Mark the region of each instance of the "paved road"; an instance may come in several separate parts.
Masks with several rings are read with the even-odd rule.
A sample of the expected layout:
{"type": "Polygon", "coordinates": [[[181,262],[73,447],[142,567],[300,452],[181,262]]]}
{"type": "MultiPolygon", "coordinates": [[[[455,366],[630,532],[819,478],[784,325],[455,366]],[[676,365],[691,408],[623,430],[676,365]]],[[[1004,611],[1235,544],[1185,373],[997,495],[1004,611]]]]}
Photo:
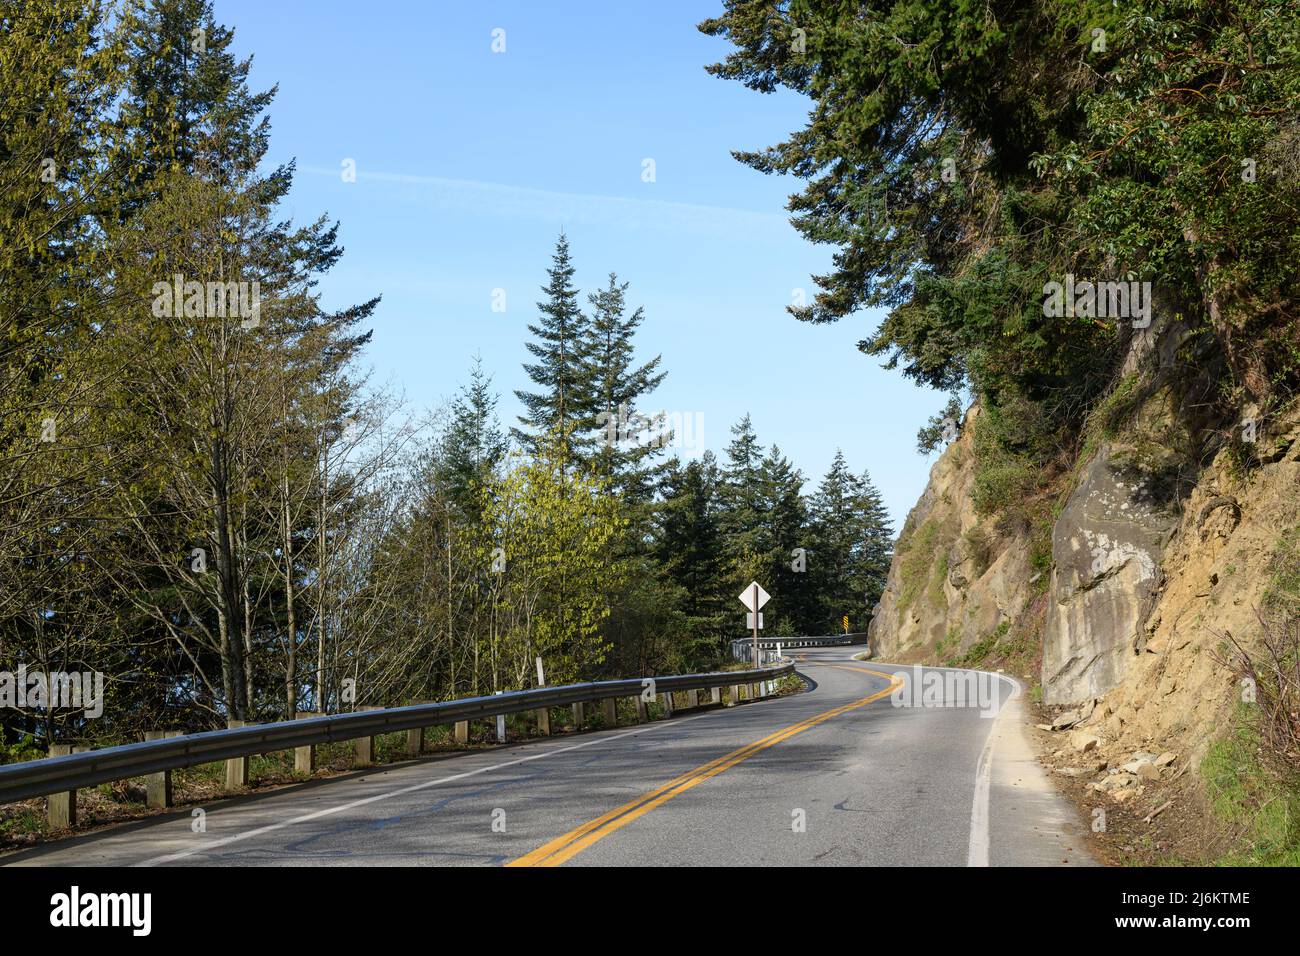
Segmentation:
{"type": "Polygon", "coordinates": [[[206,832],[193,833],[190,809],[0,858],[5,865],[666,865],[1089,865],[1076,815],[1059,797],[1028,749],[1017,690],[1011,680],[986,674],[974,688],[965,673],[852,661],[852,647],[799,651],[800,672],[816,685],[806,694],[680,715],[657,723],[401,764],[348,778],[319,781],[212,804],[206,808],[206,832]],[[898,706],[892,691],[901,686],[914,697],[911,706],[898,706]]]}

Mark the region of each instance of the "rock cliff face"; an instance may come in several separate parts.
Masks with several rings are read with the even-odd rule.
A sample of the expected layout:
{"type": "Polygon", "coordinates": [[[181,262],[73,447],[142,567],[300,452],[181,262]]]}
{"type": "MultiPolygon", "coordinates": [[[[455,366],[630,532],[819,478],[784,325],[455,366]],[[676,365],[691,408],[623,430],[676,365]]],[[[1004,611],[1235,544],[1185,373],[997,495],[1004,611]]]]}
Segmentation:
{"type": "Polygon", "coordinates": [[[1129,473],[1118,463],[1113,446],[1105,444],[1085,466],[1077,490],[1070,496],[1053,528],[1051,585],[1043,638],[1042,681],[1044,703],[1065,704],[1097,697],[1119,684],[1125,674],[1160,580],[1164,550],[1177,524],[1177,517],[1148,487],[1142,476],[1129,473]]]}
{"type": "Polygon", "coordinates": [[[874,654],[886,659],[905,661],[934,660],[943,655],[958,655],[1023,613],[1035,592],[1026,556],[1027,543],[1022,533],[995,543],[992,523],[977,516],[973,505],[974,461],[973,429],[981,410],[977,404],[968,412],[962,430],[934,464],[925,491],[908,516],[899,537],[886,586],[868,629],[868,643],[874,654]]]}
{"type": "Polygon", "coordinates": [[[1233,677],[1214,655],[1229,633],[1249,641],[1283,536],[1300,525],[1300,418],[1294,410],[1257,425],[1256,467],[1242,468],[1225,442],[1206,443],[1203,423],[1191,424],[1167,381],[1135,374],[1125,381],[1133,397],[1120,428],[1085,447],[1061,488],[1057,514],[1051,525],[1050,568],[1034,565],[1031,530],[1006,531],[1007,522],[977,515],[971,501],[977,465],[971,432],[981,413],[978,405],[969,412],[961,434],[933,465],[928,485],[902,528],[886,588],[869,627],[871,653],[884,660],[964,663],[973,666],[1008,633],[1020,633],[1042,655],[1037,677],[1045,704],[1089,703],[1089,731],[1127,747],[1181,746],[1188,755],[1202,752],[1237,697],[1233,677]]]}

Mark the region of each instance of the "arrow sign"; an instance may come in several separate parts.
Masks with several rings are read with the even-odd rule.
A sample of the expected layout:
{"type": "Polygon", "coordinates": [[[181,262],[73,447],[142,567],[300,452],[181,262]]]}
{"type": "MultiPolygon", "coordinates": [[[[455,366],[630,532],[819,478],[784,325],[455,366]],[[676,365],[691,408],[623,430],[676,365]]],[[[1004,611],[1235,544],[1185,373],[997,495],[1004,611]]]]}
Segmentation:
{"type": "Polygon", "coordinates": [[[757,582],[753,582],[739,595],[739,599],[748,611],[755,612],[762,608],[771,597],[757,582]]]}

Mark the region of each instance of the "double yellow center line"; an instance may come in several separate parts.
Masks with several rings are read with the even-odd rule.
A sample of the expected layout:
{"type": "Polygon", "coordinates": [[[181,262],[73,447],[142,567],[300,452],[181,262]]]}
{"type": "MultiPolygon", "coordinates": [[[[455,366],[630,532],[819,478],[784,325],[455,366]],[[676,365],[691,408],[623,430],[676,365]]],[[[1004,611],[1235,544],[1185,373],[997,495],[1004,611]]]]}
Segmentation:
{"type": "Polygon", "coordinates": [[[903,683],[903,676],[857,667],[843,667],[848,670],[863,672],[888,679],[891,683],[884,690],[815,715],[698,767],[641,796],[590,821],[506,864],[513,867],[556,866],[562,864],[609,834],[639,818],[674,797],[723,772],[765,749],[829,720],[889,695],[903,683]]]}

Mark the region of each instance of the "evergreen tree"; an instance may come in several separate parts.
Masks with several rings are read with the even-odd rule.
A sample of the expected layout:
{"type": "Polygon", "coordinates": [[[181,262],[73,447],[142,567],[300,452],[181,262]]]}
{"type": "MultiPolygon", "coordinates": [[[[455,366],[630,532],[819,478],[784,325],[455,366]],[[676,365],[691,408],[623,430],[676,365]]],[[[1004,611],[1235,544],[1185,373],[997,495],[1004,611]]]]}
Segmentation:
{"type": "MultiPolygon", "coordinates": [[[[997,8],[939,0],[874,0],[860,4],[735,2],[699,26],[704,33],[728,38],[736,48],[708,71],[765,93],[784,87],[814,100],[806,126],[770,148],[736,155],[761,173],[791,173],[807,181],[787,206],[801,235],[838,248],[811,304],[790,309],[799,319],[830,323],[870,306],[888,307],[888,315],[859,348],[923,383],[946,391],[970,384],[987,409],[1027,399],[1050,429],[1050,450],[1032,463],[1041,466],[1075,438],[1097,398],[1123,374],[1134,330],[1162,314],[1189,328],[1203,350],[1189,379],[1214,376],[1204,395],[1187,399],[1195,417],[1214,404],[1228,421],[1287,398],[1300,382],[1300,284],[1298,280],[1300,180],[1294,173],[1294,118],[1300,107],[1300,72],[1294,68],[1300,10],[1291,0],[1152,0],[1009,4],[997,8]],[[1050,285],[1070,274],[1091,281],[1148,280],[1146,308],[1101,308],[1085,299],[1063,310],[1044,306],[1050,285]]],[[[1021,435],[997,439],[1004,452],[1015,453],[1021,435]]],[[[931,427],[921,434],[921,448],[933,447],[938,432],[931,427]]]]}
{"type": "Polygon", "coordinates": [[[854,566],[857,577],[852,583],[857,593],[863,595],[865,612],[855,629],[864,632],[871,614],[883,593],[891,563],[894,532],[883,498],[872,482],[868,471],[864,470],[859,480],[862,489],[859,499],[858,511],[861,518],[861,548],[854,566]]]}
{"type": "Polygon", "coordinates": [[[491,378],[483,370],[481,358],[475,357],[469,384],[462,387],[451,405],[451,420],[442,438],[438,464],[438,478],[466,517],[476,517],[476,508],[481,499],[481,488],[499,468],[507,452],[507,441],[494,414],[498,399],[491,389],[491,378]]]}
{"type": "MultiPolygon", "coordinates": [[[[121,25],[131,58],[114,141],[136,161],[118,216],[105,218],[116,294],[139,305],[114,317],[112,342],[133,373],[113,386],[110,402],[126,454],[114,482],[117,513],[133,516],[135,540],[123,539],[122,577],[138,609],[198,668],[203,695],[215,711],[241,718],[259,708],[259,692],[268,689],[257,662],[272,648],[296,644],[302,635],[276,633],[282,622],[270,611],[310,577],[319,650],[328,645],[331,542],[341,534],[350,484],[341,471],[344,425],[358,390],[344,370],[370,337],[355,328],[371,315],[377,299],[331,313],[320,307],[316,283],[338,261],[337,228],[322,218],[299,228],[274,216],[291,183],[292,166],[258,172],[268,146],[269,122],[263,113],[275,90],[254,95],[246,86],[250,60],[234,59],[230,31],[214,22],[208,0],[158,0],[129,8],[121,25]],[[211,315],[212,293],[170,297],[174,275],[202,287],[258,284],[260,307],[255,317],[224,308],[211,315]],[[305,494],[289,477],[301,460],[314,461],[312,509],[296,509],[312,529],[283,527],[305,494]],[[172,557],[198,547],[207,553],[212,574],[193,574],[172,557]],[[312,543],[312,557],[292,545],[299,539],[312,543]],[[295,441],[296,446],[275,455],[276,441],[295,441]],[[167,287],[168,300],[159,308],[158,288],[167,287]],[[260,505],[279,501],[279,514],[260,505]]],[[[290,673],[275,689],[277,701],[296,692],[296,677],[290,673]]]]}
{"type": "Polygon", "coordinates": [[[729,583],[719,512],[720,474],[712,452],[706,452],[699,461],[692,461],[683,466],[674,459],[669,465],[662,484],[663,504],[657,513],[654,553],[663,573],[676,592],[676,605],[681,615],[688,655],[695,660],[714,660],[724,652],[726,588],[729,583]]]}
{"type": "Polygon", "coordinates": [[[579,291],[573,284],[575,269],[571,261],[568,238],[561,232],[548,273],[548,282],[543,288],[545,299],[537,304],[541,314],[538,322],[527,327],[536,340],[526,343],[528,350],[539,361],[523,365],[530,378],[541,390],[537,392],[515,391],[526,411],[518,420],[527,429],[514,428],[511,435],[533,455],[554,436],[558,443],[559,466],[563,475],[583,458],[583,449],[591,440],[583,434],[593,422],[593,397],[587,353],[590,340],[589,320],[579,307],[579,291]]]}
{"type": "Polygon", "coordinates": [[[807,569],[809,557],[805,533],[806,507],[802,494],[803,477],[774,444],[761,463],[763,498],[763,534],[759,537],[767,571],[766,580],[760,580],[773,596],[766,625],[772,633],[787,635],[815,633],[814,592],[807,569]]]}
{"type": "Polygon", "coordinates": [[[260,199],[271,203],[282,197],[291,186],[292,166],[280,166],[259,180],[255,173],[269,145],[269,120],[264,114],[276,94],[275,87],[255,94],[247,86],[252,57],[237,60],[232,51],[234,31],[215,21],[211,0],[152,0],[126,6],[123,27],[130,56],[129,91],[119,113],[117,136],[135,159],[124,210],[128,215],[156,193],[156,180],[167,169],[193,170],[219,182],[254,182],[267,192],[260,199]]]}
{"type": "MultiPolygon", "coordinates": [[[[103,235],[94,228],[93,210],[112,204],[112,184],[124,173],[116,152],[104,148],[104,132],[121,89],[122,47],[105,29],[105,4],[83,0],[36,0],[23,4],[5,3],[0,18],[0,564],[0,669],[12,670],[21,663],[46,672],[83,667],[86,661],[115,678],[128,672],[137,651],[111,587],[111,573],[101,560],[115,533],[104,512],[110,492],[101,467],[115,455],[99,419],[104,387],[122,374],[101,347],[103,326],[111,316],[112,292],[103,278],[103,235]]],[[[66,731],[82,734],[88,725],[80,715],[0,709],[0,747],[7,732],[39,733],[50,741],[66,731]]]]}
{"type": "Polygon", "coordinates": [[[761,550],[765,501],[765,490],[762,472],[762,449],[754,430],[750,416],[746,414],[731,430],[734,437],[726,449],[726,463],[722,469],[722,485],[720,491],[722,510],[721,526],[727,540],[727,551],[733,558],[747,550],[761,550]]]}
{"type": "MultiPolygon", "coordinates": [[[[770,535],[767,530],[765,512],[768,490],[762,471],[763,451],[747,413],[731,430],[734,437],[726,449],[726,462],[721,471],[719,526],[723,535],[723,551],[726,561],[725,589],[734,593],[752,580],[770,576],[772,560],[770,535]]],[[[733,634],[742,632],[744,620],[738,613],[728,630],[733,634]]]]}
{"type": "Polygon", "coordinates": [[[827,633],[839,632],[841,617],[848,615],[851,630],[864,631],[871,612],[883,589],[890,563],[892,531],[882,499],[865,472],[860,478],[850,471],[842,453],[838,449],[833,462],[810,501],[811,523],[810,538],[813,543],[813,557],[809,571],[816,593],[817,627],[827,633]]]}
{"type": "Polygon", "coordinates": [[[618,283],[616,274],[610,273],[607,288],[589,296],[591,316],[585,353],[587,380],[592,383],[594,417],[589,425],[596,429],[594,465],[599,474],[621,491],[626,501],[647,502],[653,493],[654,470],[648,460],[659,453],[668,437],[653,427],[645,437],[636,433],[638,424],[651,423],[638,413],[638,403],[661,383],[667,373],[657,371],[662,357],[658,356],[641,365],[635,365],[633,335],[644,320],[644,310],[639,307],[626,316],[625,296],[628,283],[618,283]]]}

